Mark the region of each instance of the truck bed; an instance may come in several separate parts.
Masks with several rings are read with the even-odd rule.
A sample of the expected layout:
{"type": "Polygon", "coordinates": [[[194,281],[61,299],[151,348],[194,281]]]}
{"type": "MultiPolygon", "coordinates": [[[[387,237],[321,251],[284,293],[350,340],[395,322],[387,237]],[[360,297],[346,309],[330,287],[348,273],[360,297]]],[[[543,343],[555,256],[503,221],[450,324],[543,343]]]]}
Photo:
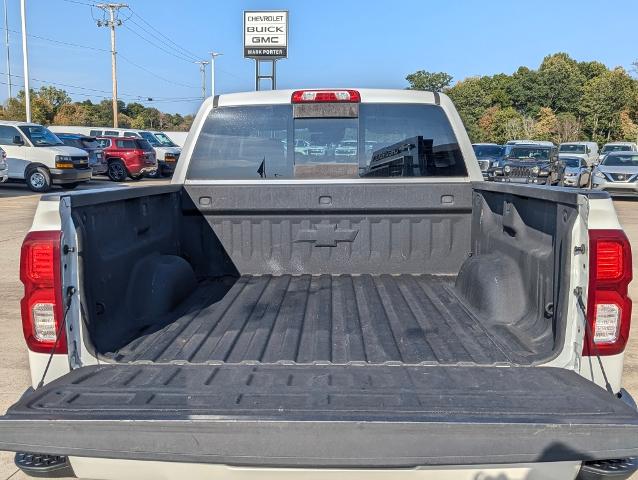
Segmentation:
{"type": "Polygon", "coordinates": [[[175,362],[199,363],[256,361],[265,363],[284,362],[306,363],[327,362],[338,364],[361,362],[377,364],[388,362],[453,364],[467,362],[484,365],[498,363],[528,364],[539,358],[534,346],[543,339],[511,325],[488,329],[454,292],[454,276],[418,275],[244,275],[238,278],[226,276],[201,282],[196,291],[174,311],[155,324],[130,333],[135,339],[118,350],[103,355],[107,360],[125,363],[141,361],[162,363],[175,362]]]}

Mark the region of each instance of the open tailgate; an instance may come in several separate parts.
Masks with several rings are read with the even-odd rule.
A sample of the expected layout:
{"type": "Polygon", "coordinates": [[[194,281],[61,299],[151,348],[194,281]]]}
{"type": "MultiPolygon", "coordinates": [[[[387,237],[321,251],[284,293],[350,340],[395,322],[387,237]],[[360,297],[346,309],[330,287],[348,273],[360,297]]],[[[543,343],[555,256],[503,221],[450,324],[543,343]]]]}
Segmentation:
{"type": "Polygon", "coordinates": [[[594,384],[569,371],[555,368],[459,366],[226,364],[220,365],[143,365],[136,364],[83,367],[35,391],[30,391],[0,419],[0,449],[63,455],[255,466],[370,467],[410,467],[422,465],[456,465],[605,459],[638,456],[638,413],[594,384]]]}

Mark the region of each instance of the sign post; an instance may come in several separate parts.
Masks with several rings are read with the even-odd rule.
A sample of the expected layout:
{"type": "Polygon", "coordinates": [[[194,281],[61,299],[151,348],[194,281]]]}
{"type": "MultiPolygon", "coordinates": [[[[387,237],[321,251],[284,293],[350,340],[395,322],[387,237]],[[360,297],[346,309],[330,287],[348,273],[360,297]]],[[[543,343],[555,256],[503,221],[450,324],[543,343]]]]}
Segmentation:
{"type": "Polygon", "coordinates": [[[261,90],[261,79],[270,79],[272,90],[276,89],[276,60],[288,57],[288,11],[281,11],[244,11],[244,58],[255,59],[255,90],[261,90]],[[262,63],[271,63],[270,73],[262,73],[262,63]]]}

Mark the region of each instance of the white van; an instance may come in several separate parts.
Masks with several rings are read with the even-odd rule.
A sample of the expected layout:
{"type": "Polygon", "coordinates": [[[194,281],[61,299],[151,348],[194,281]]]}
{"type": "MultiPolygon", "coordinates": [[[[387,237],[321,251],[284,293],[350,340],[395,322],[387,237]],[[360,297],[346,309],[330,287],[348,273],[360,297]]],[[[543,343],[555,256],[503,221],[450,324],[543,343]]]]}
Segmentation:
{"type": "Polygon", "coordinates": [[[599,155],[598,144],[595,142],[566,142],[559,145],[559,157],[576,157],[581,158],[586,161],[587,166],[591,167],[599,160],[599,155]]]}
{"type": "Polygon", "coordinates": [[[119,137],[131,137],[142,138],[148,141],[155,151],[158,164],[157,176],[171,176],[181,153],[181,148],[172,142],[170,138],[160,131],[119,128],[97,127],[69,126],[50,126],[51,131],[59,133],[73,133],[82,134],[94,137],[108,136],[119,137]]]}
{"type": "Polygon", "coordinates": [[[177,131],[166,131],[165,134],[169,137],[171,141],[180,147],[184,147],[186,140],[188,136],[189,132],[177,131]]]}
{"type": "Polygon", "coordinates": [[[68,189],[74,188],[83,182],[90,181],[92,174],[87,152],[77,148],[65,146],[51,131],[41,125],[24,122],[0,121],[0,145],[7,155],[8,175],[10,180],[24,180],[31,191],[44,192],[49,190],[53,184],[59,184],[68,189]]]}

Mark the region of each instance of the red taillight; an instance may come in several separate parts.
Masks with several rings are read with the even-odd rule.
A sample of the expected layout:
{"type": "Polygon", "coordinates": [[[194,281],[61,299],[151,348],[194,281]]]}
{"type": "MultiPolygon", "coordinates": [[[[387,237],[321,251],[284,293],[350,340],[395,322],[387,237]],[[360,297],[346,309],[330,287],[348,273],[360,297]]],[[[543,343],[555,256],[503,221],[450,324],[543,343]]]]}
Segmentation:
{"type": "Polygon", "coordinates": [[[587,313],[591,334],[585,337],[584,355],[613,355],[623,352],[628,339],[630,327],[632,303],[628,295],[628,286],[632,279],[632,263],[631,246],[623,230],[589,230],[590,266],[587,313]]]}
{"type": "Polygon", "coordinates": [[[23,243],[21,253],[20,276],[25,292],[21,304],[23,331],[28,348],[33,352],[49,353],[55,348],[55,353],[63,354],[67,352],[66,340],[64,330],[56,344],[56,337],[63,319],[62,289],[61,282],[60,253],[61,231],[36,231],[28,233],[23,243]]]}
{"type": "Polygon", "coordinates": [[[299,103],[331,103],[335,102],[352,103],[359,103],[361,99],[359,92],[355,90],[300,90],[292,93],[292,104],[299,103]]]}

